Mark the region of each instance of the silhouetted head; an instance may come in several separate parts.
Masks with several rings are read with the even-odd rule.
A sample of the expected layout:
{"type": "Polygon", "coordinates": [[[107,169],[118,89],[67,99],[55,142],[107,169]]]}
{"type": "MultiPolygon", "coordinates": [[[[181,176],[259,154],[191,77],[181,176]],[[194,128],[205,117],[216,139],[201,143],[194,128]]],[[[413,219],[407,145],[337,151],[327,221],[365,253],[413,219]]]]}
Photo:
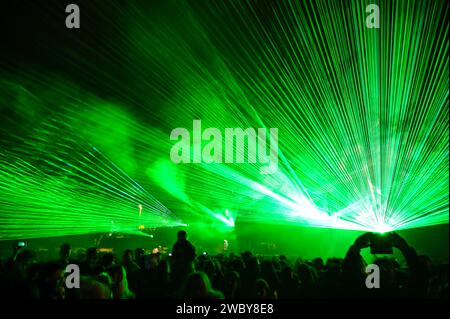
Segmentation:
{"type": "Polygon", "coordinates": [[[94,247],[90,247],[89,249],[88,247],[86,254],[86,258],[88,261],[92,261],[96,260],[97,256],[97,249],[94,247]]]}
{"type": "Polygon", "coordinates": [[[126,249],[123,254],[123,263],[125,264],[129,263],[133,261],[133,254],[131,249],[126,249]]]}
{"type": "Polygon", "coordinates": [[[240,286],[240,274],[235,271],[231,271],[227,273],[226,274],[224,280],[225,290],[235,292],[240,286]]]}
{"type": "Polygon", "coordinates": [[[322,258],[318,257],[313,260],[313,264],[316,269],[318,270],[322,270],[324,267],[324,263],[322,258]]]}
{"type": "Polygon", "coordinates": [[[282,269],[280,274],[284,282],[289,283],[287,282],[292,282],[294,280],[294,276],[293,269],[291,267],[287,266],[282,269]]]}
{"type": "Polygon", "coordinates": [[[263,279],[257,279],[255,283],[255,288],[254,294],[255,292],[255,297],[259,299],[264,299],[269,298],[270,290],[269,284],[263,279]]]}
{"type": "Polygon", "coordinates": [[[114,255],[111,253],[105,253],[102,257],[101,263],[104,268],[107,268],[114,264],[114,255]]]}
{"type": "Polygon", "coordinates": [[[145,254],[145,250],[142,248],[136,248],[135,251],[135,260],[140,260],[138,259],[143,258],[144,254],[145,254]]]}
{"type": "Polygon", "coordinates": [[[204,271],[210,276],[214,275],[216,272],[216,267],[214,263],[211,259],[208,259],[204,261],[203,266],[204,271]]]}
{"type": "Polygon", "coordinates": [[[307,264],[305,263],[300,263],[297,267],[297,276],[303,285],[309,286],[314,284],[315,278],[315,273],[313,268],[307,264]]]}
{"type": "Polygon", "coordinates": [[[159,258],[157,254],[149,254],[151,255],[147,255],[143,258],[145,259],[144,263],[145,265],[145,269],[149,270],[156,269],[158,265],[159,261],[159,258]]]}
{"type": "Polygon", "coordinates": [[[187,232],[183,230],[180,230],[177,234],[178,241],[179,240],[187,240],[187,232]]]}
{"type": "Polygon", "coordinates": [[[231,262],[230,267],[231,270],[236,271],[240,274],[242,274],[245,268],[245,265],[242,259],[240,258],[236,258],[231,262]]]}
{"type": "Polygon", "coordinates": [[[109,274],[113,284],[117,284],[116,285],[121,283],[125,280],[126,276],[126,271],[124,267],[120,265],[114,265],[108,268],[108,274],[109,274]]]}
{"type": "Polygon", "coordinates": [[[211,287],[210,281],[207,275],[203,272],[196,272],[191,274],[190,274],[186,280],[184,290],[184,298],[193,299],[203,299],[208,298],[210,293],[211,287]]]}
{"type": "Polygon", "coordinates": [[[69,258],[71,254],[71,245],[67,243],[65,243],[60,246],[60,252],[59,252],[61,259],[65,260],[69,258]]]}
{"type": "Polygon", "coordinates": [[[253,256],[249,258],[246,264],[246,269],[247,267],[248,272],[254,276],[258,276],[260,272],[260,264],[258,259],[254,256],[253,256]]]}
{"type": "Polygon", "coordinates": [[[246,261],[251,257],[252,257],[252,253],[250,251],[246,251],[242,253],[241,254],[241,255],[245,262],[246,261]]]}

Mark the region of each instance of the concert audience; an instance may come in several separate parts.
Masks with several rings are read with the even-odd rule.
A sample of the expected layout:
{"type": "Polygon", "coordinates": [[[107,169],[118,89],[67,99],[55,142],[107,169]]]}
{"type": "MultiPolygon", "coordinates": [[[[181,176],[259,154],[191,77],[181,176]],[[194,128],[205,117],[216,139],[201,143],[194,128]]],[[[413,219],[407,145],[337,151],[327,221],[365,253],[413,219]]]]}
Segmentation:
{"type": "Polygon", "coordinates": [[[145,250],[140,248],[133,251],[129,249],[124,251],[121,263],[117,263],[112,253],[103,253],[101,256],[95,247],[87,249],[84,260],[71,260],[71,247],[68,243],[60,246],[60,260],[47,262],[37,262],[37,253],[27,248],[19,249],[14,245],[12,255],[0,269],[0,298],[49,299],[136,299],[155,298],[224,299],[254,298],[259,299],[295,298],[448,298],[448,265],[434,265],[428,256],[420,256],[397,233],[392,233],[392,246],[402,253],[406,262],[404,266],[392,257],[377,258],[374,263],[380,268],[380,288],[369,289],[366,284],[369,274],[366,267],[367,263],[361,255],[361,249],[368,248],[372,234],[368,232],[357,238],[346,254],[345,258],[330,258],[325,261],[320,258],[316,258],[310,261],[299,258],[292,260],[283,255],[270,257],[254,255],[248,251],[239,255],[229,254],[210,255],[204,254],[196,255],[195,248],[187,239],[187,232],[179,231],[177,242],[173,245],[172,255],[158,253],[145,254],[145,250]],[[65,285],[65,268],[68,263],[74,263],[80,266],[80,289],[74,292],[65,285]]]}

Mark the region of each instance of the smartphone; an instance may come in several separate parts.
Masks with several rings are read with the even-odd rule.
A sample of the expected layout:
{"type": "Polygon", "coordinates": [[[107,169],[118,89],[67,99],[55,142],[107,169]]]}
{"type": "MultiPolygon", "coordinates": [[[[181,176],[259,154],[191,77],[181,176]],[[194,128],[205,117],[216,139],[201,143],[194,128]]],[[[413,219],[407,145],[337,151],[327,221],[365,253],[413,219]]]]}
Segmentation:
{"type": "Polygon", "coordinates": [[[26,247],[26,242],[24,241],[18,241],[17,243],[17,247],[21,248],[26,247]]]}
{"type": "Polygon", "coordinates": [[[382,234],[374,234],[370,242],[370,246],[371,254],[393,254],[393,250],[392,246],[391,235],[390,233],[386,233],[382,234]]]}

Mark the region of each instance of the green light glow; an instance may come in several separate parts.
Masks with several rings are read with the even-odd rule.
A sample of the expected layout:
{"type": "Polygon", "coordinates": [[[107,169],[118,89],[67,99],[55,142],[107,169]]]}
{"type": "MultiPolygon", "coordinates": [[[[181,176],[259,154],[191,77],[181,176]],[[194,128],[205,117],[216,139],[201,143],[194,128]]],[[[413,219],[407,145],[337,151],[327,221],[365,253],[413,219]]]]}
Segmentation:
{"type": "MultiPolygon", "coordinates": [[[[371,1],[318,0],[313,2],[289,1],[246,2],[240,1],[165,1],[164,8],[141,8],[137,3],[129,2],[119,21],[112,19],[105,22],[112,32],[127,39],[119,48],[115,39],[107,39],[100,53],[103,67],[97,65],[79,53],[77,72],[102,74],[96,84],[115,98],[102,98],[79,88],[69,80],[55,79],[51,73],[2,74],[0,84],[1,107],[12,112],[11,127],[2,129],[7,142],[0,152],[0,238],[109,231],[113,219],[124,232],[142,225],[153,227],[209,222],[232,228],[240,222],[304,226],[382,232],[448,223],[449,61],[448,25],[449,3],[437,0],[429,3],[417,0],[380,1],[381,29],[368,29],[365,25],[365,8],[371,1]],[[177,127],[191,128],[194,119],[201,119],[203,127],[226,128],[279,128],[279,170],[271,175],[260,175],[261,164],[173,164],[170,160],[170,132],[177,127]],[[117,80],[103,65],[114,65],[123,71],[123,79],[117,80]]],[[[59,58],[71,65],[75,62],[61,54],[59,58]]],[[[82,41],[78,47],[91,52],[82,41]]]]}

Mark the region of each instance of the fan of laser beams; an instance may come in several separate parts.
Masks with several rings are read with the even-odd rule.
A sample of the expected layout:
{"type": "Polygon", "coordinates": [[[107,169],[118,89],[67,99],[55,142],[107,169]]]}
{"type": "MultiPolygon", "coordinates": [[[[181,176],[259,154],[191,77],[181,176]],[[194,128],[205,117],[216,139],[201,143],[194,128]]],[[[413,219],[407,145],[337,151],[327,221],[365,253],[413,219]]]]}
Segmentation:
{"type": "MultiPolygon", "coordinates": [[[[153,187],[155,182],[171,196],[184,203],[196,218],[212,216],[228,207],[239,207],[238,219],[245,221],[384,231],[392,229],[418,227],[448,222],[448,29],[449,4],[444,1],[380,1],[381,29],[367,29],[365,22],[367,1],[322,1],[309,2],[289,1],[224,2],[220,1],[164,2],[164,10],[143,10],[139,3],[127,3],[120,20],[105,19],[116,38],[103,41],[101,60],[107,61],[102,66],[91,63],[82,56],[75,61],[84,61],[83,66],[105,77],[98,85],[136,106],[141,118],[131,123],[139,132],[139,138],[131,142],[135,151],[130,161],[113,161],[122,169],[132,160],[150,166],[147,156],[168,162],[170,149],[169,132],[176,127],[191,127],[193,119],[201,119],[205,127],[224,128],[274,127],[279,129],[279,170],[270,176],[260,175],[260,163],[236,164],[162,165],[162,169],[151,169],[153,180],[139,180],[145,189],[153,187]],[[118,65],[116,61],[126,61],[127,81],[119,81],[105,72],[104,65],[118,65]],[[159,132],[150,129],[144,118],[158,122],[159,132]],[[119,37],[126,38],[125,44],[117,45],[119,37]],[[167,176],[174,176],[169,184],[167,176]]],[[[76,47],[93,50],[75,37],[76,47]]],[[[166,203],[168,199],[162,192],[155,196],[166,203]]],[[[115,115],[104,113],[97,122],[115,115]]],[[[62,55],[62,60],[69,64],[75,62],[62,55]]],[[[118,115],[115,123],[122,124],[123,120],[118,115]]],[[[71,89],[62,87],[62,91],[68,93],[71,89]]],[[[70,111],[61,110],[71,117],[70,111]]],[[[106,154],[110,159],[114,152],[106,154]]]]}
{"type": "MultiPolygon", "coordinates": [[[[294,1],[268,2],[268,6],[242,2],[230,3],[212,1],[183,7],[183,11],[193,12],[193,18],[186,23],[198,34],[204,48],[212,51],[214,69],[197,59],[191,45],[195,40],[176,34],[168,39],[152,35],[139,37],[136,46],[149,61],[162,57],[171,63],[166,67],[176,81],[189,74],[189,83],[176,83],[182,93],[176,118],[191,120],[199,115],[210,119],[207,123],[213,127],[249,127],[255,124],[279,128],[280,172],[269,178],[259,175],[256,164],[228,167],[204,165],[212,174],[189,168],[192,175],[191,196],[204,203],[222,199],[225,207],[227,203],[221,184],[247,195],[248,212],[239,217],[254,220],[280,222],[297,215],[297,224],[340,228],[343,220],[354,224],[355,229],[387,230],[431,225],[448,222],[448,43],[448,3],[439,0],[431,3],[403,1],[381,3],[382,28],[368,29],[365,23],[366,2],[324,1],[305,3],[294,1]],[[252,192],[263,196],[257,204],[249,206],[252,192]],[[294,211],[287,214],[286,205],[294,211]],[[327,184],[330,190],[322,191],[327,184]],[[176,59],[182,53],[184,58],[176,59]],[[285,184],[285,191],[279,190],[285,184]]],[[[170,27],[168,23],[154,28],[161,30],[170,27]]]]}
{"type": "Polygon", "coordinates": [[[59,236],[103,232],[118,232],[145,235],[138,228],[182,225],[174,214],[157,200],[141,186],[94,147],[81,143],[79,136],[76,140],[70,129],[60,122],[42,124],[41,129],[35,131],[34,138],[28,138],[22,142],[22,146],[16,146],[13,152],[3,151],[0,158],[2,170],[0,174],[0,238],[4,239],[59,236]]]}

